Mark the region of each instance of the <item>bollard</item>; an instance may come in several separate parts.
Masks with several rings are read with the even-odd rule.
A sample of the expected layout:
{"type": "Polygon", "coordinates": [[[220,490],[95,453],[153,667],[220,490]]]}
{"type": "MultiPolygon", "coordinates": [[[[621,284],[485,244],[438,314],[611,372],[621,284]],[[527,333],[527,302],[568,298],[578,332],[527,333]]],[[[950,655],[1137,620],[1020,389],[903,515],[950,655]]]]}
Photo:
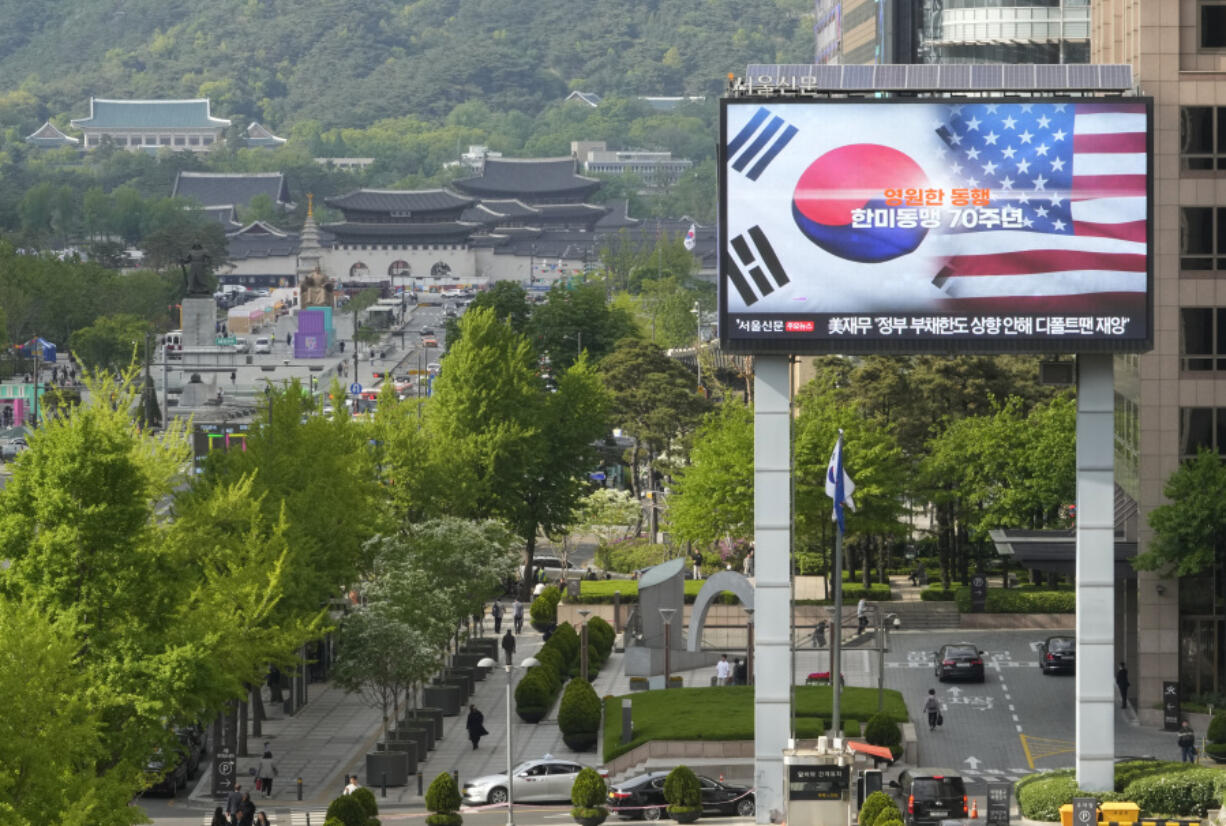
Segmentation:
{"type": "Polygon", "coordinates": [[[384,771],[381,776],[381,796],[386,798],[387,794],[387,781],[386,779],[387,775],[384,771]]]}
{"type": "Polygon", "coordinates": [[[297,788],[297,800],[302,802],[303,798],[303,781],[301,777],[298,777],[296,782],[297,788]]]}
{"type": "Polygon", "coordinates": [[[424,773],[420,769],[417,774],[417,794],[419,797],[424,795],[423,784],[424,773]]]}
{"type": "Polygon", "coordinates": [[[632,711],[632,701],[628,698],[622,700],[622,715],[621,744],[629,743],[633,736],[632,711]]]}
{"type": "Polygon", "coordinates": [[[459,780],[458,769],[452,772],[455,783],[457,788],[460,788],[459,784],[459,780]]]}

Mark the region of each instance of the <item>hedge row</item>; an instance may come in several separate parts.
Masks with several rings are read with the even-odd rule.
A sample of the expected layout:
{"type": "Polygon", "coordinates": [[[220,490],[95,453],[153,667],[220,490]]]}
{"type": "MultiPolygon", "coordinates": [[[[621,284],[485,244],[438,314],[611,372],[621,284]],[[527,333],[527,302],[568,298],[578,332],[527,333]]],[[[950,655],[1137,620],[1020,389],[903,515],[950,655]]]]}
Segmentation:
{"type": "MultiPolygon", "coordinates": [[[[536,655],[539,665],[529,668],[515,688],[516,712],[525,722],[537,723],[547,715],[567,679],[577,676],[581,668],[580,635],[570,623],[563,623],[554,630],[549,639],[536,655]]],[[[589,677],[596,674],[608,659],[613,648],[615,633],[611,625],[599,617],[593,617],[588,622],[588,667],[589,677]]]]}
{"type": "Polygon", "coordinates": [[[1203,817],[1209,808],[1217,808],[1226,793],[1226,775],[1219,770],[1188,763],[1157,761],[1129,761],[1115,766],[1115,789],[1109,792],[1092,792],[1078,789],[1073,770],[1061,770],[1032,775],[1016,782],[1015,792],[1023,817],[1034,820],[1059,821],[1059,808],[1079,796],[1092,797],[1099,801],[1129,801],[1138,804],[1143,816],[1203,817]]]}
{"type": "MultiPolygon", "coordinates": [[[[990,613],[1075,613],[1075,593],[1071,590],[1034,590],[1029,586],[1008,589],[989,588],[984,611],[990,613]]],[[[944,590],[939,584],[923,589],[920,595],[922,601],[955,601],[960,612],[971,611],[971,597],[969,587],[962,587],[952,590],[944,590]]]]}
{"type": "MultiPolygon", "coordinates": [[[[581,584],[580,597],[567,597],[568,604],[613,604],[615,592],[619,592],[622,604],[638,603],[638,580],[583,580],[581,584]]],[[[889,584],[874,583],[866,590],[861,583],[845,582],[842,589],[845,601],[856,601],[864,596],[873,601],[888,601],[893,599],[889,584]]],[[[684,600],[686,604],[693,604],[705,582],[701,580],[685,580],[684,585],[684,600]]],[[[716,600],[717,604],[736,604],[740,601],[733,593],[723,592],[716,600]]],[[[830,600],[795,600],[795,605],[830,604],[830,600]]]]}

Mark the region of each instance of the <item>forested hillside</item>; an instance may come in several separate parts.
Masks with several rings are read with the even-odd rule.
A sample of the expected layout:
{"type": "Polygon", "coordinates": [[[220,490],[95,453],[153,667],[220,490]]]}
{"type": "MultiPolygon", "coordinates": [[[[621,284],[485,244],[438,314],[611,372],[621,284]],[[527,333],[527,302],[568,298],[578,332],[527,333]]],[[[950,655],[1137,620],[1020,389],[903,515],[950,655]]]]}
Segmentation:
{"type": "Polygon", "coordinates": [[[327,127],[362,127],[380,119],[408,115],[440,120],[459,103],[480,99],[494,109],[532,114],[576,88],[601,94],[646,95],[718,94],[727,71],[741,72],[748,61],[805,61],[812,53],[811,0],[561,0],[225,0],[78,0],[48,3],[31,0],[0,0],[0,88],[9,92],[0,113],[7,127],[49,116],[85,116],[89,97],[211,97],[215,113],[241,121],[256,119],[287,133],[295,123],[312,120],[327,127]]]}

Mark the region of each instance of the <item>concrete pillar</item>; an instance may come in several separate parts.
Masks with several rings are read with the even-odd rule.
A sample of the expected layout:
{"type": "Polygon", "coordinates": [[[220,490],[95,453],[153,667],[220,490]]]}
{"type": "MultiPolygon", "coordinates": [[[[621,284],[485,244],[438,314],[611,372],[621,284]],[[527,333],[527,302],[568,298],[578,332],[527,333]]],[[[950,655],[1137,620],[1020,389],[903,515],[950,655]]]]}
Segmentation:
{"type": "Polygon", "coordinates": [[[761,824],[769,823],[773,812],[783,819],[783,753],[789,739],[793,680],[791,651],[790,608],[792,594],[790,556],[791,523],[790,388],[787,356],[757,356],[755,364],[754,464],[755,581],[755,634],[753,646],[754,686],[756,821],[761,824]]]}
{"type": "Polygon", "coordinates": [[[1081,789],[1110,791],[1113,787],[1115,746],[1114,549],[1114,484],[1113,451],[1114,413],[1113,360],[1111,354],[1078,354],[1078,404],[1076,430],[1076,630],[1078,650],[1076,676],[1076,778],[1081,789]]]}

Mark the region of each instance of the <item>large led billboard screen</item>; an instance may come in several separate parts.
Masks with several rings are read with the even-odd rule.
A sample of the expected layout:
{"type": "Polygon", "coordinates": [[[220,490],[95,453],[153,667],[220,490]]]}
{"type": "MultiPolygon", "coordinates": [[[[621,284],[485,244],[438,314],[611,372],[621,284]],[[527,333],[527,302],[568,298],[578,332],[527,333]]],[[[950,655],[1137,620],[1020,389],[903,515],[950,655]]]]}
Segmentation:
{"type": "Polygon", "coordinates": [[[1152,343],[1151,190],[1151,100],[1146,98],[1046,98],[1001,98],[846,100],[724,99],[721,112],[720,257],[721,340],[728,350],[763,353],[1140,351],[1152,343]]]}

